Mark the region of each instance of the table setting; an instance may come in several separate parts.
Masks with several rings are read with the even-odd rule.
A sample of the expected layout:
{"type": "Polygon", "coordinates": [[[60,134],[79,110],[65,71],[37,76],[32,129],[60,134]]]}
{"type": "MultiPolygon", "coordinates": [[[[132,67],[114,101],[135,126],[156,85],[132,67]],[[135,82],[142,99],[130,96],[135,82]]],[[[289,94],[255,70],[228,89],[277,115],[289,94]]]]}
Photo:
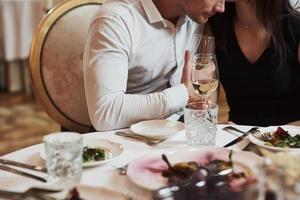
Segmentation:
{"type": "MultiPolygon", "coordinates": [[[[245,133],[251,129],[251,126],[228,125],[216,124],[216,130],[215,145],[203,145],[191,146],[186,143],[186,130],[181,122],[165,120],[154,120],[142,122],[137,126],[141,126],[145,123],[148,131],[144,137],[150,137],[150,141],[164,140],[159,143],[154,145],[149,145],[145,140],[131,137],[140,134],[132,132],[132,128],[105,132],[96,132],[80,135],[82,139],[82,146],[87,146],[91,148],[101,147],[107,151],[106,160],[93,162],[90,164],[82,164],[82,170],[80,179],[66,187],[65,179],[63,182],[63,188],[56,183],[54,184],[49,181],[49,176],[44,171],[50,169],[46,163],[45,150],[45,142],[47,135],[44,139],[44,144],[35,145],[9,154],[2,157],[0,161],[1,165],[39,177],[47,181],[47,182],[1,170],[0,177],[0,186],[1,190],[10,191],[17,193],[28,191],[31,188],[39,188],[51,190],[52,192],[45,195],[55,199],[65,199],[67,195],[72,188],[78,189],[81,198],[86,199],[104,199],[108,195],[112,199],[159,199],[158,193],[159,189],[167,186],[166,179],[156,172],[151,171],[166,169],[166,165],[161,158],[162,154],[166,155],[172,165],[179,162],[186,162],[192,160],[196,160],[207,153],[215,155],[219,159],[224,160],[228,159],[229,151],[233,150],[234,161],[255,171],[258,164],[262,164],[263,158],[255,154],[248,151],[240,151],[251,145],[256,145],[251,142],[248,135],[240,141],[227,148],[222,147],[241,136],[239,132],[231,133],[226,130],[226,127],[233,127],[245,133]],[[157,139],[155,133],[160,126],[163,131],[159,132],[157,139]],[[119,135],[118,132],[129,134],[130,137],[119,135]],[[168,130],[176,130],[171,135],[168,130]]],[[[282,126],[283,129],[296,131],[300,129],[293,126],[282,126]]],[[[258,128],[262,130],[275,130],[276,127],[258,128]]],[[[299,151],[296,148],[295,155],[299,151]]],[[[76,175],[81,174],[77,171],[76,175]]],[[[286,148],[283,152],[287,152],[286,148]]]]}

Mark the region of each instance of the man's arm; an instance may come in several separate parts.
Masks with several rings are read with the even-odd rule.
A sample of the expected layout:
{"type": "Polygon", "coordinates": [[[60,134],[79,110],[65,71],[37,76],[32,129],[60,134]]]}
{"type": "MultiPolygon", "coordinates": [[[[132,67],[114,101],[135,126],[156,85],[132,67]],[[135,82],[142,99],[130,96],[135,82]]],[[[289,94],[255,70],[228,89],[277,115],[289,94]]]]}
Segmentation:
{"type": "Polygon", "coordinates": [[[85,89],[90,118],[92,123],[96,130],[102,131],[127,127],[141,120],[165,118],[171,114],[181,109],[187,102],[188,98],[187,89],[183,84],[175,87],[169,88],[161,92],[144,95],[136,94],[126,94],[128,71],[128,62],[131,55],[131,38],[126,26],[123,22],[110,19],[102,19],[94,22],[90,29],[88,40],[85,51],[84,62],[84,75],[85,89]]]}

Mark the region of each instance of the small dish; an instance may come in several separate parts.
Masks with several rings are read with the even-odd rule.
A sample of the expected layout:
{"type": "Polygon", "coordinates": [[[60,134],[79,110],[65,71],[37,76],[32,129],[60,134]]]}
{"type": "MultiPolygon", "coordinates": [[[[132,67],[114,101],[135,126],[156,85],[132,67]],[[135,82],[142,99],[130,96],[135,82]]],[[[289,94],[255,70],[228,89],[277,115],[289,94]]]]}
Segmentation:
{"type": "MultiPolygon", "coordinates": [[[[96,166],[109,162],[114,159],[118,156],[123,152],[123,147],[121,144],[110,141],[111,140],[102,139],[84,138],[83,144],[84,148],[86,146],[90,148],[100,148],[104,150],[105,152],[105,159],[100,161],[93,161],[85,162],[83,163],[83,167],[92,167],[96,166]]],[[[45,160],[45,158],[46,158],[44,149],[42,149],[42,150],[40,153],[41,158],[45,160]]]]}
{"type": "MultiPolygon", "coordinates": [[[[250,134],[248,137],[251,143],[252,143],[263,148],[278,152],[279,151],[300,151],[300,148],[279,147],[271,146],[266,144],[266,142],[257,138],[250,134]]],[[[300,134],[300,127],[292,126],[282,126],[283,129],[287,131],[290,135],[294,136],[298,134],[300,134]]],[[[273,127],[260,128],[260,132],[263,134],[269,133],[270,135],[274,134],[278,127],[279,126],[271,126],[273,127]]]]}
{"type": "Polygon", "coordinates": [[[100,148],[105,150],[105,159],[100,161],[95,161],[85,162],[83,163],[83,167],[91,167],[95,166],[109,162],[113,159],[120,155],[123,151],[123,147],[121,144],[113,142],[109,140],[103,139],[91,139],[85,138],[84,141],[84,146],[86,146],[90,148],[100,148]]]}
{"type": "Polygon", "coordinates": [[[178,121],[174,121],[165,119],[163,120],[152,120],[142,121],[138,123],[134,124],[130,126],[131,131],[137,134],[146,136],[158,139],[161,139],[166,138],[176,133],[181,131],[185,129],[184,123],[178,121]]]}

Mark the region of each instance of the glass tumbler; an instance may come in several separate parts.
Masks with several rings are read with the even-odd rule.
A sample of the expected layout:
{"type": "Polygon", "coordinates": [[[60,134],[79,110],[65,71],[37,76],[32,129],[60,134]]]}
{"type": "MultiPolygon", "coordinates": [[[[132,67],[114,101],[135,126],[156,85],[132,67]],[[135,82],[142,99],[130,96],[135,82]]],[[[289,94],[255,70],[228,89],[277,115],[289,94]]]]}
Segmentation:
{"type": "Polygon", "coordinates": [[[184,110],[184,117],[186,132],[186,141],[187,145],[195,146],[204,145],[215,145],[216,139],[217,125],[218,105],[210,102],[197,102],[195,103],[191,103],[186,106],[184,110]]]}
{"type": "Polygon", "coordinates": [[[58,133],[54,133],[48,135],[43,138],[45,148],[46,160],[48,176],[48,183],[56,183],[60,184],[69,183],[75,183],[79,182],[81,178],[82,166],[83,139],[79,133],[71,132],[62,132],[58,133]]]}

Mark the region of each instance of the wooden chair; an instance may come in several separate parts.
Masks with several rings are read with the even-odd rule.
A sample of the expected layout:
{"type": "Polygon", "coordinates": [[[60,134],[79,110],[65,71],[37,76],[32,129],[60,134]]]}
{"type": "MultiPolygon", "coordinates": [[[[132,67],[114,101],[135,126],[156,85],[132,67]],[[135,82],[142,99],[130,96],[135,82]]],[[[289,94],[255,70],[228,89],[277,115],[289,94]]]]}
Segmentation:
{"type": "Polygon", "coordinates": [[[88,30],[91,20],[96,11],[105,0],[68,0],[59,4],[48,13],[39,25],[33,40],[30,52],[30,71],[34,92],[38,101],[50,116],[64,128],[69,130],[83,133],[90,131],[91,125],[89,118],[84,89],[82,63],[84,45],[88,30]]]}

